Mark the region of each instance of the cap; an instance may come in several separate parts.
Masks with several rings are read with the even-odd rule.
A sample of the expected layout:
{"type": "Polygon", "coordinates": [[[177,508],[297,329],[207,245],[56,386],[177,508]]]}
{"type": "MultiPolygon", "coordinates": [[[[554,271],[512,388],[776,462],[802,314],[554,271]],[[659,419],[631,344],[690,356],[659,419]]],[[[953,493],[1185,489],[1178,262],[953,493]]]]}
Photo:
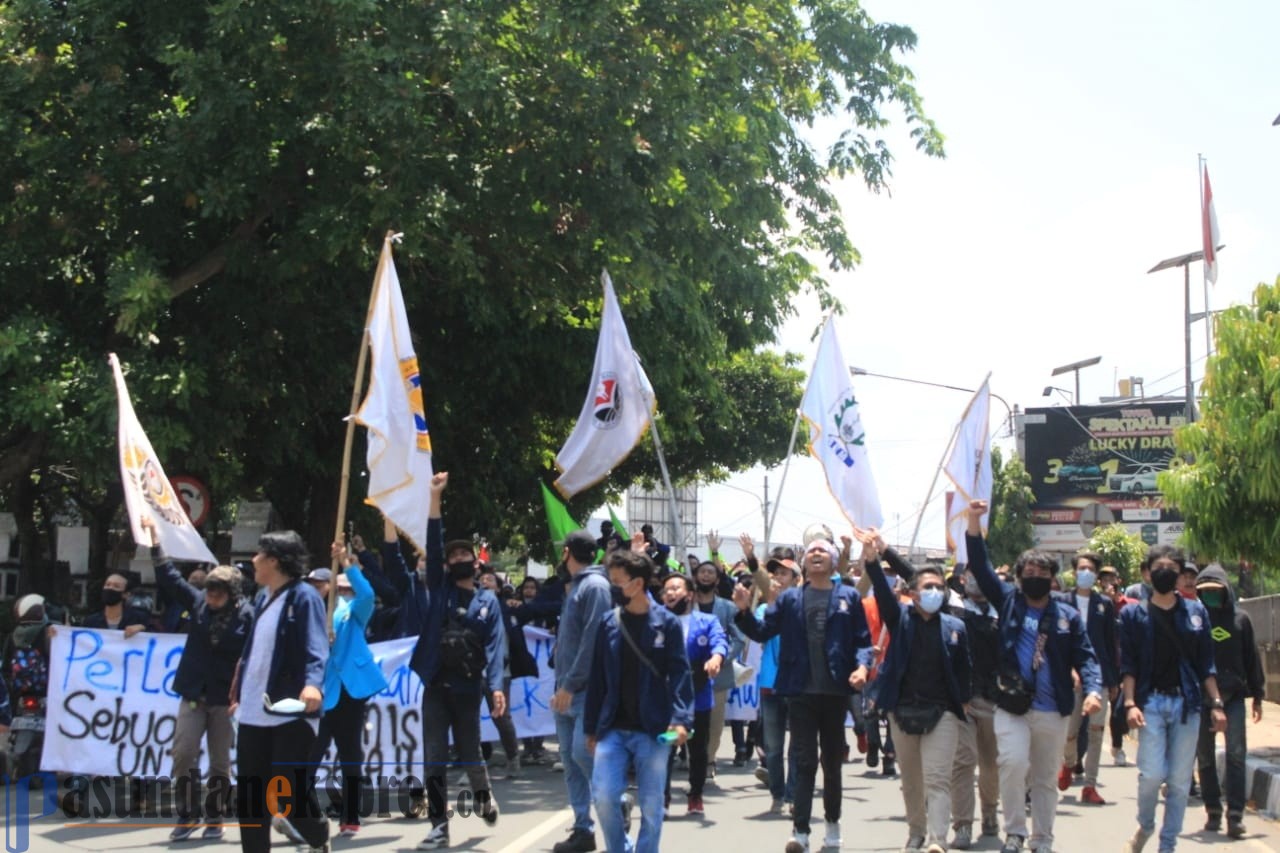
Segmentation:
{"type": "Polygon", "coordinates": [[[337,589],[348,589],[352,587],[351,581],[345,572],[338,575],[336,582],[337,589]]]}
{"type": "Polygon", "coordinates": [[[331,579],[331,573],[330,569],[321,567],[314,569],[306,576],[306,580],[318,582],[329,582],[331,579]]]}
{"type": "Polygon", "coordinates": [[[766,564],[766,568],[771,574],[780,568],[785,568],[794,573],[799,573],[799,568],[795,560],[785,559],[770,559],[766,564]]]}
{"type": "Polygon", "coordinates": [[[1106,565],[1101,567],[1098,571],[1098,576],[1109,575],[1118,575],[1118,570],[1114,566],[1106,565]]]}
{"type": "Polygon", "coordinates": [[[459,539],[450,541],[445,544],[443,553],[447,557],[452,553],[459,550],[464,550],[470,553],[473,559],[475,558],[475,544],[469,539],[459,539]]]}
{"type": "Polygon", "coordinates": [[[807,527],[803,534],[803,541],[806,548],[813,542],[820,539],[830,542],[834,544],[835,537],[830,527],[820,522],[816,522],[807,527]]]}

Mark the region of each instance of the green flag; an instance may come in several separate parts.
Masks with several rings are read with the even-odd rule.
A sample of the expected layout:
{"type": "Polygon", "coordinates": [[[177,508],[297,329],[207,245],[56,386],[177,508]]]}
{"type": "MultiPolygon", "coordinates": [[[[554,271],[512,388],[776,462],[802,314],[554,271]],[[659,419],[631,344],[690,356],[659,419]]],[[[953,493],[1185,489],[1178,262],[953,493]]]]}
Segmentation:
{"type": "Polygon", "coordinates": [[[553,545],[559,545],[563,543],[569,533],[582,528],[580,524],[572,519],[565,505],[549,490],[545,484],[540,482],[550,534],[553,545]]]}
{"type": "Polygon", "coordinates": [[[626,542],[630,539],[630,535],[617,517],[612,507],[610,507],[609,512],[614,531],[626,542]]]}

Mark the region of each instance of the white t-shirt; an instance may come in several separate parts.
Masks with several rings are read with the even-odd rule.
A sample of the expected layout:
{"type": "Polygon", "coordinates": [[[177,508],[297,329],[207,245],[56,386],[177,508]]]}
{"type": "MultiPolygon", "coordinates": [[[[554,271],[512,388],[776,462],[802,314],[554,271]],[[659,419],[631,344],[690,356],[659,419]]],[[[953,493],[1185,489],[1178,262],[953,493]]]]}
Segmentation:
{"type": "Polygon", "coordinates": [[[1078,592],[1076,596],[1077,606],[1082,622],[1082,626],[1087,627],[1091,597],[1088,595],[1081,596],[1078,592]]]}
{"type": "Polygon", "coordinates": [[[239,723],[263,727],[276,727],[290,722],[293,718],[269,714],[264,710],[263,697],[267,692],[270,670],[278,624],[284,608],[284,594],[276,597],[257,618],[254,628],[253,645],[250,656],[243,669],[240,693],[241,701],[238,711],[239,723]]]}
{"type": "Polygon", "coordinates": [[[681,625],[684,639],[687,644],[692,618],[692,613],[687,610],[684,614],[677,617],[681,625]]]}

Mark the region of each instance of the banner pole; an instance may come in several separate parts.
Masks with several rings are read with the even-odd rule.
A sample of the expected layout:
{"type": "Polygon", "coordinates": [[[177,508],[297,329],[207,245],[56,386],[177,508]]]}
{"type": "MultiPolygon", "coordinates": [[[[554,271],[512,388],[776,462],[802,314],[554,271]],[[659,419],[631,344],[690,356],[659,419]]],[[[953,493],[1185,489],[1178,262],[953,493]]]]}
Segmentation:
{"type": "MultiPolygon", "coordinates": [[[[773,508],[770,514],[765,532],[766,539],[769,539],[775,525],[776,517],[781,501],[781,497],[785,484],[789,468],[794,452],[802,417],[801,409],[797,409],[786,457],[779,485],[774,500],[773,508]]],[[[766,541],[766,553],[770,543],[766,541]]],[[[768,556],[767,552],[765,556],[767,562],[768,556]]]]}
{"type": "MultiPolygon", "coordinates": [[[[369,329],[378,289],[390,251],[389,244],[396,232],[388,230],[384,239],[384,244],[375,272],[359,350],[344,444],[334,541],[343,541],[344,530],[349,489],[351,457],[356,423],[354,417],[360,406],[369,350],[370,333],[369,329]]],[[[340,565],[336,559],[331,562],[332,575],[328,594],[326,623],[330,636],[330,643],[334,640],[332,619],[336,604],[337,575],[340,565]]]]}
{"type": "Polygon", "coordinates": [[[963,422],[963,417],[957,424],[945,448],[939,463],[936,469],[927,493],[925,501],[921,507],[916,520],[908,550],[908,560],[914,559],[914,549],[927,507],[931,499],[939,477],[945,465],[963,422]]]}

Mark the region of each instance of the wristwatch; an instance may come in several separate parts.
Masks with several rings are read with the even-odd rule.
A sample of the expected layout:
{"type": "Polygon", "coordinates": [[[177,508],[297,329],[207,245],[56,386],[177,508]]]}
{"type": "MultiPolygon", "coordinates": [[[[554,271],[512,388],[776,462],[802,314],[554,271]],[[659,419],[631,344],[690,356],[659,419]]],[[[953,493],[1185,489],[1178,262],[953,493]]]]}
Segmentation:
{"type": "Polygon", "coordinates": [[[1224,710],[1224,704],[1220,698],[1214,698],[1209,701],[1208,705],[1211,710],[1224,710]]]}

